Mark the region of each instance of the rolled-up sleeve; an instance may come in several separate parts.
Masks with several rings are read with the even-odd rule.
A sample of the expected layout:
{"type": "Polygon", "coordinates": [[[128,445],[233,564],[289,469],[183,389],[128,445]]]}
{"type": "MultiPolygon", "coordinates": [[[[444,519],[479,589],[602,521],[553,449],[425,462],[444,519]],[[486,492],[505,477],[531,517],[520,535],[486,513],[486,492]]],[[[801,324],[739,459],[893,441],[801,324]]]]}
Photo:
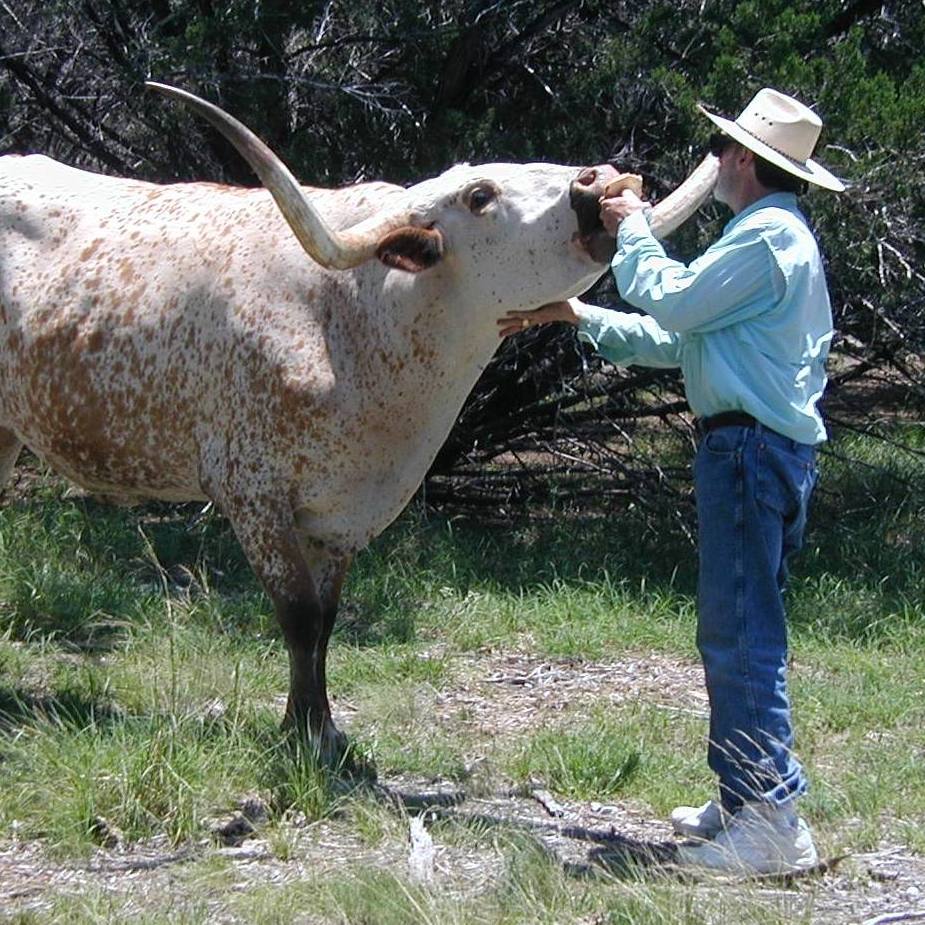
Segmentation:
{"type": "Polygon", "coordinates": [[[662,329],[652,317],[631,313],[613,311],[599,307],[582,304],[577,310],[579,316],[578,335],[581,340],[588,343],[606,359],[616,365],[625,366],[638,365],[652,367],[671,368],[680,366],[680,345],[678,336],[662,329]]]}

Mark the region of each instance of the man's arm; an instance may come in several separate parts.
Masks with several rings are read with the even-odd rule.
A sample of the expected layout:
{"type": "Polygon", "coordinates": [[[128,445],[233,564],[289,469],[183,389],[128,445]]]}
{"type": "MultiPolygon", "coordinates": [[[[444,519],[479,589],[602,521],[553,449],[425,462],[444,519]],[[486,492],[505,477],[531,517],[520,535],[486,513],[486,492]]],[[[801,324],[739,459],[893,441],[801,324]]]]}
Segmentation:
{"type": "Polygon", "coordinates": [[[580,339],[591,344],[604,358],[617,365],[639,365],[655,367],[672,368],[680,365],[680,348],[678,336],[663,330],[653,318],[637,314],[620,312],[588,304],[576,298],[550,303],[532,311],[513,311],[498,320],[499,332],[502,337],[518,333],[534,324],[561,321],[577,326],[580,339]]]}

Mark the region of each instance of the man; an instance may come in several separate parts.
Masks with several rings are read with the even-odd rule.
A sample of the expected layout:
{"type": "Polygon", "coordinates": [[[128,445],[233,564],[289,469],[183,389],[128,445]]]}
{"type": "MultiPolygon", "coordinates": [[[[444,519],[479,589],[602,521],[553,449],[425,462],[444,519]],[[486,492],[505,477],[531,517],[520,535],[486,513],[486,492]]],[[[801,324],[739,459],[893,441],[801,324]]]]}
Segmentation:
{"type": "Polygon", "coordinates": [[[804,770],[792,752],[793,735],[786,683],[787,636],[782,594],[787,558],[801,546],[808,504],[816,479],[815,448],[827,435],[817,406],[825,385],[824,366],[832,334],[830,302],[817,245],[794,195],[808,183],[838,192],[843,183],[810,158],[823,124],[807,107],[773,89],[760,90],[735,122],[701,109],[720,130],[710,144],[720,163],[714,197],[734,212],[720,239],[688,266],[668,258],[646,223],[647,204],[630,192],[601,201],[602,221],[618,238],[612,267],[621,296],[645,315],[608,311],[573,299],[498,319],[503,337],[536,322],[567,321],[608,360],[621,365],[681,366],[688,401],[698,420],[700,443],[693,467],[699,531],[698,639],[711,707],[708,762],[718,778],[719,797],[700,807],[679,807],[670,815],[675,831],[692,839],[678,848],[682,864],[738,873],[777,873],[810,868],[818,862],[811,832],[794,805],[807,788],[804,770]]]}

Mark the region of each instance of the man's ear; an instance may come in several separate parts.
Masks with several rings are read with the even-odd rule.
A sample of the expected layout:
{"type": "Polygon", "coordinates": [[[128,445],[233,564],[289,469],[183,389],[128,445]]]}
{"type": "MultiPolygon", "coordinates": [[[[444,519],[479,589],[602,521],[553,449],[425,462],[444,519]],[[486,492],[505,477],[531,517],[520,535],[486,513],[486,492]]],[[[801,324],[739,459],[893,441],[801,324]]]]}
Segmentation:
{"type": "Polygon", "coordinates": [[[385,265],[413,273],[420,272],[433,266],[442,260],[444,253],[444,243],[442,234],[435,229],[407,226],[391,232],[380,241],[377,247],[376,256],[385,265]]]}

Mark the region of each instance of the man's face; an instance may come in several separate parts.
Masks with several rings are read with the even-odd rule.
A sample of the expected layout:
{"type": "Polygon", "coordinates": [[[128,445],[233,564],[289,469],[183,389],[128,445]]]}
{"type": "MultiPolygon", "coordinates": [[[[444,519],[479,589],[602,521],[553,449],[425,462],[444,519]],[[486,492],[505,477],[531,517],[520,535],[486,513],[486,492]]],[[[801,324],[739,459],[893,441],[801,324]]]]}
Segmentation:
{"type": "Polygon", "coordinates": [[[741,145],[730,139],[719,154],[720,165],[716,184],[713,191],[713,196],[715,200],[732,208],[737,200],[736,194],[741,182],[741,171],[740,156],[745,152],[741,145]]]}

